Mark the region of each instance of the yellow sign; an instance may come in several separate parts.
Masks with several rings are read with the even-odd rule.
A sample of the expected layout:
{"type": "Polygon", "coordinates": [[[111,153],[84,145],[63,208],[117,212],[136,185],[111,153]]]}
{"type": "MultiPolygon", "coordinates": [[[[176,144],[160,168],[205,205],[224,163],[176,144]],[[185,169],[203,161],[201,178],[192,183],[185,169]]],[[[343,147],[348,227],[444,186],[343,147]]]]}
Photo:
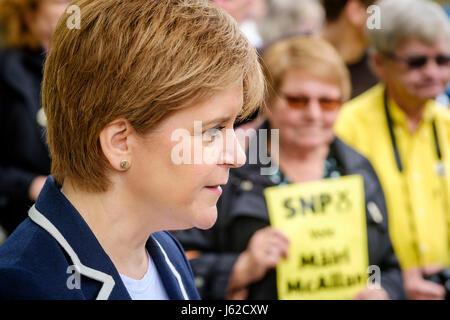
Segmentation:
{"type": "Polygon", "coordinates": [[[277,278],[278,296],[280,300],[294,299],[298,300],[321,299],[352,299],[366,284],[368,276],[368,251],[363,178],[357,174],[343,177],[298,184],[291,184],[265,188],[265,194],[271,225],[285,234],[291,240],[287,259],[281,261],[277,267],[277,278]]]}

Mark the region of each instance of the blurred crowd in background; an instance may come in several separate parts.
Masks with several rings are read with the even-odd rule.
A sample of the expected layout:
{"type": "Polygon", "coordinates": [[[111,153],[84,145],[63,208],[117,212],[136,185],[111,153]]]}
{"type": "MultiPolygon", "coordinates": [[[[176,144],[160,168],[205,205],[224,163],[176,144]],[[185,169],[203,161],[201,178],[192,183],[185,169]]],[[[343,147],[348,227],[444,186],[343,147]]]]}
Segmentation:
{"type": "MultiPolygon", "coordinates": [[[[234,17],[243,32],[260,53],[268,86],[267,102],[261,112],[237,126],[256,129],[280,129],[280,150],[279,171],[270,176],[260,176],[259,169],[263,164],[245,166],[230,171],[230,179],[218,204],[219,222],[210,230],[190,230],[173,232],[187,251],[201,296],[206,299],[277,299],[275,267],[288,252],[289,242],[281,232],[271,227],[263,194],[264,188],[282,184],[299,183],[354,174],[363,175],[367,210],[368,255],[370,264],[380,266],[382,273],[382,289],[362,290],[355,299],[443,299],[448,295],[444,279],[450,279],[450,173],[450,65],[450,1],[414,0],[212,0],[234,17]],[[370,10],[373,4],[381,11],[370,10]]],[[[40,90],[43,66],[53,30],[70,1],[62,0],[0,0],[0,210],[0,244],[26,218],[28,209],[37,198],[46,178],[50,173],[51,161],[45,139],[45,115],[41,109],[40,90]]]]}

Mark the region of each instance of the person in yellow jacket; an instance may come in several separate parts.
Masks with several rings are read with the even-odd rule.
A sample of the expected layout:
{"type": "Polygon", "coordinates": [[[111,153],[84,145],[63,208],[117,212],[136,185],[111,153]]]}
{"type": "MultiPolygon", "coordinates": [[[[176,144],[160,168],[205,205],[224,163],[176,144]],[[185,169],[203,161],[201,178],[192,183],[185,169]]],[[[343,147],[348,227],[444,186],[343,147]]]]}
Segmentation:
{"type": "Polygon", "coordinates": [[[379,1],[381,28],[368,30],[373,52],[371,59],[373,67],[381,82],[342,107],[335,129],[338,137],[368,158],[377,172],[386,195],[391,239],[402,268],[406,291],[410,299],[442,299],[445,295],[444,287],[425,279],[427,275],[439,272],[443,268],[450,268],[450,112],[434,102],[433,98],[443,91],[450,78],[450,31],[449,20],[440,6],[427,0],[379,1]]]}

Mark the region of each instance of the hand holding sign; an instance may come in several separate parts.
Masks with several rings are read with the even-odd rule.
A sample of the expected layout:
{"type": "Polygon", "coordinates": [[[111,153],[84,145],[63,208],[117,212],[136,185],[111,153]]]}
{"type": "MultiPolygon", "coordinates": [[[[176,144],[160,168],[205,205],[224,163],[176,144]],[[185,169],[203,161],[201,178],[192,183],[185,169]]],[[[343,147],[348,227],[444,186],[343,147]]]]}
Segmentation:
{"type": "Polygon", "coordinates": [[[287,253],[289,246],[289,240],[283,233],[271,227],[266,227],[254,233],[250,240],[246,250],[240,254],[233,268],[232,274],[230,278],[228,290],[229,292],[228,297],[236,291],[246,287],[251,283],[259,281],[266,275],[267,271],[276,267],[282,258],[287,258],[287,253]]]}
{"type": "Polygon", "coordinates": [[[276,267],[281,258],[287,258],[287,252],[289,244],[288,238],[281,232],[271,227],[267,227],[257,231],[250,240],[247,248],[242,254],[247,256],[247,265],[250,279],[254,282],[261,280],[268,270],[276,267]]]}

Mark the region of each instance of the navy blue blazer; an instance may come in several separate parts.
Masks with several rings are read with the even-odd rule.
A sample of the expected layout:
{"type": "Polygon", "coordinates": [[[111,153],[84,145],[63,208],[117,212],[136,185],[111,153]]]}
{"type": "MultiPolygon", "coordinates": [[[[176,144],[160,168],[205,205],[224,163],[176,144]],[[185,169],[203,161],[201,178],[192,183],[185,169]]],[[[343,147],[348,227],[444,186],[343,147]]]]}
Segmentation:
{"type": "MultiPolygon", "coordinates": [[[[115,299],[126,300],[131,299],[123,283],[117,270],[82,217],[61,192],[50,175],[35,205],[30,209],[28,218],[20,225],[0,248],[0,299],[115,299]]],[[[177,300],[200,298],[194,284],[193,274],[182,247],[176,239],[167,232],[161,231],[152,234],[146,244],[147,249],[156,266],[169,298],[177,300]]]]}

